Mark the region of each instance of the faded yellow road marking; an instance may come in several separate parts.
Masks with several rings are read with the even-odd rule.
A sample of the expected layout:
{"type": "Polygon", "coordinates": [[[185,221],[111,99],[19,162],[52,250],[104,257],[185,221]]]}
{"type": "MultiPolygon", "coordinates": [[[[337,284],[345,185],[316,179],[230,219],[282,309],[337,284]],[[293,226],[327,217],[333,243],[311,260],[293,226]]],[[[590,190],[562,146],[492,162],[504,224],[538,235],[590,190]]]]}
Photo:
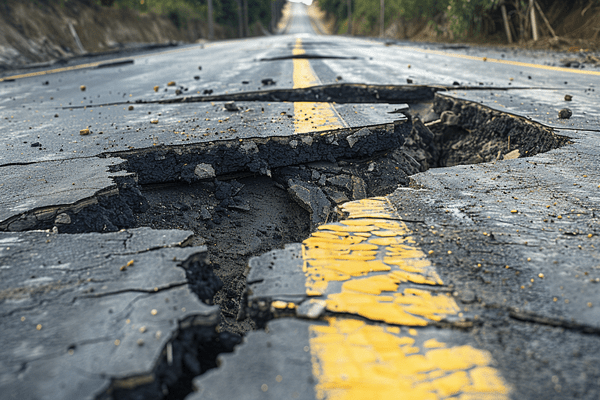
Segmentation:
{"type": "MultiPolygon", "coordinates": [[[[294,102],[294,113],[295,133],[304,133],[333,130],[342,128],[346,126],[342,119],[330,103],[299,102],[294,102]]],[[[299,88],[304,88],[321,84],[310,65],[309,60],[305,59],[293,59],[293,75],[294,89],[299,88]]],[[[301,55],[306,53],[302,47],[302,40],[298,38],[293,50],[293,55],[301,55]]]]}
{"type": "Polygon", "coordinates": [[[421,348],[415,346],[416,339],[412,336],[401,335],[400,329],[370,325],[358,320],[331,318],[328,326],[311,325],[309,341],[314,375],[317,379],[316,394],[317,399],[339,400],[388,399],[434,400],[449,398],[465,400],[507,400],[510,390],[496,370],[489,365],[494,361],[489,353],[469,346],[450,347],[433,339],[426,341],[421,348]]]}
{"type": "Polygon", "coordinates": [[[465,59],[485,62],[502,64],[522,67],[526,67],[561,72],[600,76],[600,71],[585,70],[562,67],[549,66],[545,65],[498,59],[489,58],[450,53],[438,50],[424,49],[407,46],[399,46],[400,48],[411,51],[415,51],[423,53],[440,55],[449,57],[465,59]]]}
{"type": "Polygon", "coordinates": [[[418,330],[410,328],[406,331],[411,336],[401,335],[400,326],[421,326],[459,314],[459,307],[450,295],[433,293],[428,287],[444,285],[441,279],[425,255],[416,244],[407,225],[399,219],[386,198],[373,198],[344,204],[342,208],[348,215],[348,220],[324,225],[302,244],[307,295],[322,298],[327,311],[338,313],[353,314],[375,321],[396,325],[384,327],[352,319],[329,318],[329,326],[312,325],[310,343],[314,376],[317,380],[316,391],[318,399],[443,399],[452,397],[458,399],[508,399],[509,389],[495,369],[490,366],[493,360],[489,353],[468,346],[450,347],[434,339],[427,340],[419,347],[415,346],[418,330]],[[332,290],[341,285],[329,285],[340,280],[342,289],[332,290]],[[413,287],[402,287],[407,281],[413,287]]]}
{"type": "Polygon", "coordinates": [[[113,59],[81,64],[77,65],[46,70],[23,74],[21,74],[0,78],[0,82],[8,80],[13,80],[46,75],[89,68],[95,68],[103,64],[107,64],[130,60],[162,55],[177,53],[187,51],[194,50],[194,48],[187,48],[183,49],[178,49],[155,53],[113,59]]]}

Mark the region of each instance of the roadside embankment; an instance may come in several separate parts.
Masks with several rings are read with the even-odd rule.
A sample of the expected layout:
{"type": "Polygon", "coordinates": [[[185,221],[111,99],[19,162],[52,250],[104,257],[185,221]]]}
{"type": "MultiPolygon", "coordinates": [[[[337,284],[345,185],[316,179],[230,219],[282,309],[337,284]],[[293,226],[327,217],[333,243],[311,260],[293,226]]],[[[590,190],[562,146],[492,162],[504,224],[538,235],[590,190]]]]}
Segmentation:
{"type": "MultiPolygon", "coordinates": [[[[79,1],[69,1],[66,5],[8,0],[0,4],[0,70],[17,68],[32,64],[56,60],[62,60],[90,53],[106,52],[138,47],[149,44],[166,44],[176,42],[192,42],[207,36],[207,25],[201,21],[190,21],[183,27],[178,28],[168,17],[149,13],[141,13],[134,10],[104,7],[79,1]]],[[[221,26],[215,26],[215,37],[221,38],[227,34],[221,26]]]]}

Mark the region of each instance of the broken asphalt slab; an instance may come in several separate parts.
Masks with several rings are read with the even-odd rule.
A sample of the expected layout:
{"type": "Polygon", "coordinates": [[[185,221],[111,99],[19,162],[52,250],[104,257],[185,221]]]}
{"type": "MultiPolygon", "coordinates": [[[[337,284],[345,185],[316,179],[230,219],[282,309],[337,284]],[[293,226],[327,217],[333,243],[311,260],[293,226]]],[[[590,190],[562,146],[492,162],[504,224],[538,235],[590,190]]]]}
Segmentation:
{"type": "Polygon", "coordinates": [[[116,152],[139,150],[162,146],[184,146],[226,140],[288,136],[301,132],[315,132],[346,128],[353,129],[375,125],[390,124],[403,119],[403,115],[387,114],[396,107],[385,104],[363,104],[352,107],[331,104],[331,115],[326,118],[316,117],[306,112],[311,110],[312,104],[307,102],[303,110],[296,111],[294,104],[278,102],[236,102],[241,111],[227,111],[224,107],[224,102],[186,104],[127,104],[103,106],[93,104],[76,108],[56,108],[59,104],[53,104],[40,116],[36,115],[36,124],[32,123],[29,115],[6,116],[1,114],[0,127],[8,133],[0,138],[0,146],[8,150],[0,154],[0,165],[97,156],[103,154],[110,155],[116,152]],[[79,134],[83,129],[89,129],[89,133],[79,134]]]}
{"type": "Polygon", "coordinates": [[[597,111],[598,107],[597,102],[598,96],[593,85],[586,88],[565,86],[563,89],[524,89],[500,91],[493,90],[485,91],[470,91],[456,90],[447,92],[439,95],[455,99],[459,99],[476,103],[496,109],[502,112],[524,117],[528,119],[553,128],[564,134],[569,131],[576,130],[600,130],[600,118],[597,111]],[[565,108],[569,109],[573,112],[571,117],[564,119],[559,118],[559,111],[565,108]],[[570,96],[570,100],[565,100],[565,96],[570,96]]]}
{"type": "Polygon", "coordinates": [[[59,232],[113,231],[129,226],[134,212],[144,211],[146,203],[136,185],[133,175],[122,171],[109,172],[124,161],[119,159],[84,158],[20,165],[12,165],[0,167],[0,172],[5,176],[0,186],[0,230],[19,231],[57,228],[59,232]]]}
{"type": "Polygon", "coordinates": [[[243,344],[237,347],[232,357],[220,357],[220,368],[195,379],[194,384],[198,391],[186,397],[187,400],[211,399],[279,399],[289,397],[297,399],[315,399],[314,380],[310,366],[311,354],[308,348],[309,336],[309,323],[303,321],[288,319],[284,319],[270,323],[268,333],[261,331],[250,332],[246,337],[243,344]],[[237,378],[235,384],[230,383],[233,376],[237,378]]]}
{"type": "MultiPolygon", "coordinates": [[[[166,357],[171,367],[181,368],[182,354],[173,354],[168,345],[181,331],[202,330],[208,339],[217,337],[215,329],[219,319],[218,307],[205,305],[192,290],[194,279],[201,272],[193,270],[201,267],[200,258],[206,247],[181,248],[180,244],[192,234],[186,231],[159,231],[143,228],[106,234],[63,235],[44,232],[0,233],[0,316],[4,338],[0,366],[0,388],[3,398],[31,398],[94,399],[108,391],[147,385],[160,387],[162,383],[156,373],[156,367],[166,357]]],[[[213,282],[212,292],[219,290],[213,282]]],[[[204,285],[206,289],[210,287],[208,280],[204,285]]]]}

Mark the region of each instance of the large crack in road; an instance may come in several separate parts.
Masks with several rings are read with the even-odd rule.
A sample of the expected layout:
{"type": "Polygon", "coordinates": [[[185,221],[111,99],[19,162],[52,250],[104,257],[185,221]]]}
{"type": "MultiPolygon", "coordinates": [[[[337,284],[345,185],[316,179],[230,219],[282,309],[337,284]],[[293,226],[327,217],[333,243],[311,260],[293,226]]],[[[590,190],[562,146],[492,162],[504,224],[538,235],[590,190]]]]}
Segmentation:
{"type": "Polygon", "coordinates": [[[514,61],[513,56],[477,57],[353,38],[310,36],[308,18],[294,17],[295,35],[216,43],[109,62],[56,70],[35,72],[2,80],[0,155],[0,319],[8,345],[0,347],[0,391],[8,398],[121,399],[278,398],[395,398],[401,395],[417,398],[525,398],[598,397],[598,307],[594,289],[600,280],[597,253],[597,149],[594,85],[584,80],[598,71],[575,71],[514,61]]]}
{"type": "MultiPolygon", "coordinates": [[[[395,122],[298,134],[291,136],[252,137],[177,145],[165,145],[99,154],[98,169],[110,168],[112,185],[99,191],[86,186],[87,195],[57,206],[48,195],[25,211],[17,207],[6,209],[0,223],[0,230],[7,232],[46,230],[50,242],[55,234],[107,232],[146,227],[161,230],[178,229],[192,232],[178,246],[192,257],[177,264],[186,271],[186,284],[202,303],[218,305],[220,317],[194,323],[183,318],[154,359],[152,371],[141,375],[113,378],[101,397],[121,399],[140,398],[172,399],[183,398],[192,391],[192,379],[217,366],[217,354],[232,351],[242,335],[262,327],[273,318],[289,316],[290,312],[272,308],[273,298],[248,299],[248,265],[251,259],[293,243],[302,242],[321,225],[344,219],[343,203],[391,194],[399,187],[408,187],[414,174],[433,168],[489,162],[533,156],[562,146],[570,140],[554,133],[553,129],[514,115],[499,112],[473,102],[459,100],[443,95],[449,88],[438,86],[394,86],[341,84],[284,90],[272,90],[226,95],[190,97],[156,101],[177,106],[197,102],[315,102],[411,104],[410,108],[402,105],[394,115],[395,122]]],[[[6,166],[18,170],[20,175],[33,174],[40,164],[55,167],[57,176],[78,160],[6,166]]],[[[226,107],[232,117],[245,110],[229,103],[226,107]]],[[[79,347],[76,343],[69,345],[69,355],[79,347]]],[[[121,272],[134,264],[124,261],[121,272]]],[[[461,328],[461,323],[450,322],[450,327],[461,328]]],[[[3,292],[10,299],[18,294],[3,292]]],[[[153,288],[140,291],[152,294],[153,288]]]]}
{"type": "Polygon", "coordinates": [[[2,225],[5,230],[53,229],[59,232],[99,232],[124,228],[185,229],[193,232],[182,245],[187,248],[207,246],[203,261],[183,264],[191,288],[201,300],[218,305],[221,313],[216,336],[213,330],[180,327],[179,332],[164,348],[150,378],[130,377],[115,380],[104,394],[110,398],[184,398],[192,389],[192,379],[217,365],[215,360],[218,353],[231,351],[241,335],[264,325],[275,316],[282,317],[290,314],[272,308],[272,299],[252,300],[248,310],[246,281],[250,259],[287,244],[301,242],[320,225],[345,217],[340,207],[344,202],[391,194],[397,187],[409,187],[411,175],[433,168],[531,156],[565,145],[568,139],[539,124],[472,103],[436,95],[432,102],[413,105],[420,115],[404,110],[397,123],[321,133],[272,138],[223,141],[186,146],[163,146],[142,150],[105,154],[106,158],[118,157],[126,161],[112,166],[115,173],[126,173],[129,178],[122,183],[116,178],[116,187],[109,201],[104,200],[105,193],[96,193],[93,206],[81,202],[68,206],[43,208],[12,217],[2,225]],[[89,221],[108,221],[111,225],[95,223],[89,221]],[[132,211],[122,213],[123,204],[132,211]]]}

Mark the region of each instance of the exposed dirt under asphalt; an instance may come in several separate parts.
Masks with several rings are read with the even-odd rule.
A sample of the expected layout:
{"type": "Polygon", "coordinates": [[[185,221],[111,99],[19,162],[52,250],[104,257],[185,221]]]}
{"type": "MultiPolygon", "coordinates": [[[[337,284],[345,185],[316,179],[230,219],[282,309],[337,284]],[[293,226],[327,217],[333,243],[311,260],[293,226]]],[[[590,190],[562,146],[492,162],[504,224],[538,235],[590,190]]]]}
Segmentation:
{"type": "Polygon", "coordinates": [[[263,176],[247,176],[241,178],[210,182],[171,184],[144,187],[142,191],[150,206],[147,212],[136,215],[136,226],[149,226],[156,229],[191,229],[196,234],[185,243],[190,246],[204,245],[208,246],[209,262],[215,273],[223,281],[223,288],[214,296],[214,302],[221,307],[221,329],[240,334],[254,328],[253,322],[241,313],[240,302],[246,286],[246,271],[248,259],[274,248],[281,248],[285,243],[303,241],[310,232],[308,213],[289,199],[287,192],[270,179],[263,176]]]}
{"type": "Polygon", "coordinates": [[[141,191],[150,206],[146,212],[135,214],[135,227],[147,226],[157,229],[188,229],[194,231],[194,236],[185,243],[190,246],[207,245],[210,265],[224,284],[212,300],[222,308],[221,330],[241,335],[257,326],[246,316],[243,299],[245,294],[247,265],[250,258],[293,242],[301,242],[321,223],[337,220],[341,216],[336,206],[346,201],[391,194],[396,188],[410,186],[410,175],[432,168],[475,163],[530,156],[559,147],[568,142],[568,138],[557,135],[551,129],[521,118],[497,112],[473,103],[452,100],[442,96],[436,96],[434,102],[414,104],[408,123],[413,126],[404,143],[366,157],[330,159],[325,156],[321,160],[310,163],[295,163],[291,156],[288,165],[270,170],[271,177],[245,170],[194,183],[178,182],[144,185],[141,191]]]}
{"type": "MultiPolygon", "coordinates": [[[[445,88],[424,86],[402,93],[402,87],[377,88],[358,85],[338,85],[306,90],[285,90],[290,99],[314,101],[325,92],[349,103],[374,97],[375,101],[410,102],[410,108],[399,108],[397,122],[380,125],[273,138],[255,138],[201,143],[189,146],[162,146],[103,155],[107,157],[118,156],[126,161],[111,168],[127,175],[115,180],[115,187],[81,203],[37,209],[15,216],[0,226],[5,231],[47,229],[62,233],[117,231],[126,228],[182,229],[194,232],[184,243],[184,247],[207,246],[206,258],[183,264],[191,288],[202,302],[219,305],[221,315],[217,332],[201,328],[181,329],[162,355],[153,373],[156,378],[148,385],[115,380],[106,393],[114,398],[182,398],[192,391],[192,379],[217,365],[216,358],[219,353],[232,351],[243,335],[263,324],[272,316],[257,320],[246,309],[248,263],[250,258],[304,240],[320,225],[344,217],[337,205],[350,201],[392,194],[397,188],[411,186],[411,175],[433,168],[526,157],[564,146],[570,139],[554,133],[552,129],[523,118],[495,111],[476,103],[453,99],[440,93],[445,88]]],[[[481,312],[501,313],[503,317],[524,320],[523,330],[536,329],[527,325],[527,315],[492,305],[481,312]]],[[[493,262],[491,267],[475,271],[485,284],[490,268],[506,263],[502,260],[493,262]]],[[[457,288],[466,304],[472,302],[472,290],[457,288]]],[[[421,220],[420,210],[405,213],[408,222],[421,220]]],[[[264,91],[252,95],[257,101],[278,92],[264,91]]],[[[500,282],[517,284],[518,275],[509,275],[500,282]]],[[[487,327],[483,325],[473,330],[473,335],[487,327]]],[[[240,94],[239,99],[248,100],[248,94],[240,94]]],[[[463,243],[449,235],[457,243],[463,243]]]]}

